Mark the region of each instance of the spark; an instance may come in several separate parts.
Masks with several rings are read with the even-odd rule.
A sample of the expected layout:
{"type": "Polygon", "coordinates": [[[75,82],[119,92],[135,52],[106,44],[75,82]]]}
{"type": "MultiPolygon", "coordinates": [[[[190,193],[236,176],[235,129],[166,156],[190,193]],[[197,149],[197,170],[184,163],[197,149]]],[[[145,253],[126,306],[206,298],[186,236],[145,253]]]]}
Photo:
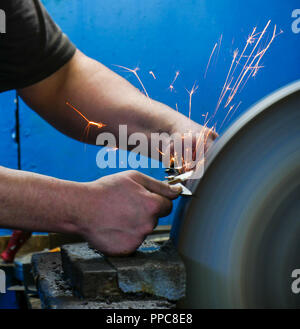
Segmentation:
{"type": "Polygon", "coordinates": [[[221,103],[225,95],[230,88],[230,85],[233,78],[232,77],[229,84],[227,84],[227,83],[230,76],[231,71],[235,61],[238,54],[238,50],[237,48],[234,52],[233,57],[228,74],[227,75],[225,82],[222,89],[220,97],[218,101],[216,109],[214,115],[215,115],[218,110],[221,103]]]}
{"type": "Polygon", "coordinates": [[[153,71],[149,71],[149,74],[153,76],[152,77],[156,80],[157,79],[153,71]]]}
{"type": "MultiPolygon", "coordinates": [[[[213,117],[215,116],[227,94],[227,98],[225,102],[224,108],[228,107],[238,92],[241,92],[251,76],[254,78],[259,70],[264,67],[260,63],[263,57],[278,34],[282,34],[282,30],[276,34],[276,25],[274,26],[273,35],[269,41],[265,40],[266,44],[262,47],[263,40],[267,30],[271,24],[271,20],[269,20],[261,32],[257,32],[257,27],[254,27],[251,34],[247,38],[245,46],[240,54],[238,49],[235,50],[233,56],[231,64],[221,91],[213,117]],[[235,77],[235,72],[238,72],[237,77],[235,77]]],[[[230,106],[229,110],[225,118],[226,120],[228,116],[232,111],[234,107],[230,106]]]]}
{"type": "Polygon", "coordinates": [[[195,148],[193,154],[193,158],[195,158],[197,150],[201,141],[203,141],[204,143],[203,145],[205,145],[205,138],[204,139],[205,135],[205,130],[207,126],[206,127],[206,123],[204,123],[202,131],[198,139],[197,139],[195,148]]]}
{"type": "Polygon", "coordinates": [[[87,125],[84,130],[83,136],[86,136],[87,139],[89,132],[91,126],[94,126],[100,129],[107,126],[107,125],[104,124],[100,122],[96,122],[88,120],[86,116],[85,116],[73,105],[68,101],[66,101],[66,105],[68,106],[80,115],[87,123],[87,125]]]}
{"type": "MultiPolygon", "coordinates": [[[[175,168],[181,168],[179,167],[183,166],[183,164],[184,162],[179,163],[178,159],[178,155],[176,151],[175,150],[174,155],[171,160],[172,160],[175,168]]],[[[181,159],[183,162],[183,157],[181,159]]]]}
{"type": "Polygon", "coordinates": [[[174,89],[174,84],[176,81],[180,73],[181,72],[177,71],[173,80],[168,89],[172,92],[174,89]]]}
{"type": "Polygon", "coordinates": [[[195,92],[197,91],[198,87],[197,85],[196,87],[196,82],[195,82],[191,90],[192,91],[189,91],[186,89],[189,95],[189,120],[191,119],[192,103],[192,98],[195,92]]]}
{"type": "MultiPolygon", "coordinates": [[[[237,88],[244,77],[246,71],[247,74],[248,70],[247,65],[249,61],[250,58],[252,57],[255,50],[259,44],[266,31],[268,27],[271,22],[271,20],[270,19],[262,32],[261,32],[259,37],[249,56],[247,56],[247,60],[242,69],[239,76],[238,77],[231,93],[229,97],[232,101],[231,95],[235,94],[236,93],[235,90],[237,91],[236,87],[237,85],[237,88]]],[[[252,34],[247,40],[246,46],[244,47],[245,51],[249,43],[250,44],[252,45],[255,42],[254,33],[256,30],[256,26],[253,30],[252,34]]],[[[239,64],[240,60],[236,63],[239,64]]]]}
{"type": "MultiPolygon", "coordinates": [[[[270,38],[269,32],[271,21],[269,19],[264,27],[260,32],[255,26],[245,40],[242,50],[236,49],[233,52],[232,58],[229,69],[226,75],[224,84],[222,86],[221,92],[213,115],[209,116],[209,112],[202,115],[203,119],[203,130],[197,140],[193,140],[192,148],[185,147],[184,154],[188,155],[192,153],[193,157],[201,142],[205,146],[208,139],[211,134],[217,131],[218,122],[214,123],[210,129],[208,125],[222,106],[227,111],[219,128],[220,130],[226,122],[230,121],[243,102],[235,102],[236,95],[241,92],[251,77],[255,78],[257,74],[264,66],[261,62],[276,37],[284,31],[280,30],[278,34],[276,25],[274,25],[273,32],[270,38]]],[[[213,45],[204,74],[204,79],[206,78],[210,68],[217,60],[221,48],[223,37],[221,33],[220,39],[213,45]]],[[[193,96],[198,88],[195,82],[191,90],[186,90],[189,96],[188,107],[189,112],[188,117],[191,124],[191,117],[193,96]]],[[[143,89],[145,94],[149,98],[148,94],[137,72],[139,68],[132,69],[122,66],[116,65],[116,66],[134,74],[138,80],[143,89]]],[[[168,88],[171,92],[175,91],[174,86],[180,74],[177,70],[174,77],[168,88]]],[[[188,166],[190,165],[189,161],[181,157],[183,165],[181,168],[182,172],[189,170],[188,166]]],[[[170,159],[170,164],[175,165],[179,160],[176,152],[170,159]]],[[[156,77],[153,71],[148,71],[155,81],[156,77]]],[[[175,106],[178,113],[179,111],[177,102],[175,106]]],[[[164,152],[158,151],[161,155],[165,156],[164,152]]],[[[188,132],[192,135],[191,126],[188,132]]],[[[88,123],[90,122],[79,112],[88,123]]],[[[232,46],[234,43],[234,39],[232,39],[232,46]]]]}
{"type": "Polygon", "coordinates": [[[236,105],[232,105],[228,111],[222,123],[221,124],[219,129],[221,129],[225,122],[228,116],[234,107],[236,105]]]}
{"type": "Polygon", "coordinates": [[[276,24],[274,27],[273,34],[269,42],[265,48],[260,52],[255,56],[257,56],[259,57],[258,60],[254,66],[254,71],[252,75],[254,77],[257,73],[258,69],[262,68],[264,66],[259,66],[259,64],[262,58],[269,48],[272,43],[276,37],[282,33],[284,32],[281,29],[280,31],[277,35],[276,32],[276,24]]]}
{"type": "Polygon", "coordinates": [[[217,56],[218,58],[219,54],[222,42],[223,36],[223,35],[222,33],[219,39],[218,46],[217,56]]]}
{"type": "Polygon", "coordinates": [[[235,114],[242,103],[242,102],[241,100],[235,109],[232,113],[230,117],[229,118],[230,121],[233,116],[235,114]]]}
{"type": "Polygon", "coordinates": [[[151,99],[150,98],[144,85],[139,76],[137,72],[139,69],[137,66],[135,69],[131,69],[123,66],[117,65],[113,65],[116,66],[125,70],[126,71],[130,72],[130,73],[134,74],[141,86],[144,92],[147,97],[147,98],[151,99]]]}
{"type": "Polygon", "coordinates": [[[207,73],[211,60],[216,48],[218,44],[219,43],[215,43],[215,44],[209,58],[207,66],[205,71],[204,78],[206,78],[207,73]]]}
{"type": "Polygon", "coordinates": [[[249,72],[254,65],[254,64],[257,59],[256,65],[256,69],[254,69],[255,74],[257,73],[258,69],[258,65],[260,61],[270,46],[276,36],[276,24],[274,27],[273,35],[271,39],[268,44],[263,50],[259,51],[254,55],[254,53],[256,49],[260,43],[268,28],[271,22],[271,20],[269,20],[261,33],[260,33],[258,38],[256,42],[251,39],[252,40],[248,39],[247,44],[251,42],[255,44],[242,69],[236,81],[226,102],[225,107],[227,107],[231,102],[239,89],[240,86],[248,72],[249,72]]]}
{"type": "Polygon", "coordinates": [[[159,153],[160,154],[163,156],[165,156],[165,153],[161,151],[157,148],[156,149],[159,153]]]}
{"type": "Polygon", "coordinates": [[[204,127],[206,125],[208,121],[207,120],[209,112],[207,112],[207,113],[202,115],[204,118],[204,125],[203,123],[204,127]]]}
{"type": "Polygon", "coordinates": [[[107,150],[109,152],[115,152],[120,149],[117,147],[108,147],[107,150]]]}

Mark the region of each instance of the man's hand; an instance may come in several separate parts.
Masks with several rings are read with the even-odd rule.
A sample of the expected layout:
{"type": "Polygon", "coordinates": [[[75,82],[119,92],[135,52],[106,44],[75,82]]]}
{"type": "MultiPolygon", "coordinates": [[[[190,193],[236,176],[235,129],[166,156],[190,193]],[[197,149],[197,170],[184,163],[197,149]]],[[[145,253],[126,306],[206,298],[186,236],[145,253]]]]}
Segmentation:
{"type": "Polygon", "coordinates": [[[144,240],[147,235],[151,233],[157,224],[158,218],[166,216],[172,211],[172,200],[178,197],[181,189],[176,188],[135,171],[128,171],[121,173],[104,177],[94,182],[84,184],[85,189],[80,198],[80,203],[76,208],[79,210],[77,214],[77,221],[79,228],[79,232],[96,248],[102,252],[109,255],[122,255],[129,254],[136,250],[144,240]]]}

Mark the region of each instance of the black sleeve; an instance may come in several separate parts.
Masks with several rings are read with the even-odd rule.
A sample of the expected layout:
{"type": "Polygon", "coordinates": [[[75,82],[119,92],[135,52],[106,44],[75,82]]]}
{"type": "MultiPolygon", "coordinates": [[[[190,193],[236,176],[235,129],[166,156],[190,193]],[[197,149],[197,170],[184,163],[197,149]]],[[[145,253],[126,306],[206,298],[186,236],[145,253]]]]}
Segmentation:
{"type": "Polygon", "coordinates": [[[0,0],[0,8],[4,11],[6,18],[6,33],[0,33],[0,92],[12,89],[24,88],[40,81],[54,73],[71,59],[75,52],[76,48],[53,21],[39,0],[0,0]]]}

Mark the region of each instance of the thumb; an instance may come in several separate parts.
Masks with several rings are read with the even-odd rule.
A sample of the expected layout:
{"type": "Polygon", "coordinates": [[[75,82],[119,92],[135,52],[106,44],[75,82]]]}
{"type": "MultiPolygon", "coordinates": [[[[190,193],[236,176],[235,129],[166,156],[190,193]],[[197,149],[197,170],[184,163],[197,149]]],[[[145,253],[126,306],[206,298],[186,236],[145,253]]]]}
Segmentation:
{"type": "Polygon", "coordinates": [[[182,188],[179,186],[169,185],[168,183],[157,180],[151,177],[147,176],[143,174],[142,174],[135,176],[133,179],[144,187],[151,192],[166,197],[170,199],[174,199],[178,197],[182,191],[182,188]]]}

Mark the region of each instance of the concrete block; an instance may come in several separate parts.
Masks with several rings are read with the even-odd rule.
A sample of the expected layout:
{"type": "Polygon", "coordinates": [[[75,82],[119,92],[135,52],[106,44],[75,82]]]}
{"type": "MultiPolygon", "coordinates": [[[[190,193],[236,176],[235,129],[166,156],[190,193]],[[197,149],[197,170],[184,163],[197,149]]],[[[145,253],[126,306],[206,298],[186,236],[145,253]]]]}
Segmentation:
{"type": "Polygon", "coordinates": [[[86,298],[95,298],[100,296],[115,295],[120,295],[120,290],[117,281],[117,272],[106,260],[101,254],[94,251],[93,249],[89,248],[87,243],[79,243],[77,244],[65,245],[61,247],[62,262],[63,270],[66,278],[70,280],[71,284],[79,295],[86,298]]]}
{"type": "Polygon", "coordinates": [[[42,308],[56,308],[57,301],[62,299],[65,301],[73,299],[72,288],[63,280],[62,276],[61,257],[60,253],[40,253],[32,256],[32,268],[37,288],[41,300],[42,308]]]}
{"type": "Polygon", "coordinates": [[[139,298],[135,296],[128,296],[127,298],[123,296],[105,297],[98,300],[85,299],[79,298],[73,295],[71,287],[68,282],[64,280],[60,253],[44,253],[35,255],[32,258],[32,263],[36,282],[39,294],[42,304],[42,308],[53,309],[168,309],[175,308],[175,304],[164,300],[146,297],[139,298]]]}
{"type": "Polygon", "coordinates": [[[108,260],[114,267],[117,271],[119,288],[125,293],[144,293],[167,299],[173,301],[177,301],[185,296],[185,291],[186,275],[184,265],[171,242],[167,241],[162,247],[157,250],[151,250],[141,247],[134,255],[126,257],[109,257],[108,260]]]}
{"type": "Polygon", "coordinates": [[[185,293],[185,267],[173,245],[169,241],[162,246],[151,241],[145,241],[141,247],[132,255],[125,257],[106,257],[89,247],[87,243],[83,243],[63,246],[61,250],[62,256],[62,264],[65,275],[70,281],[76,292],[81,296],[87,298],[96,298],[107,296],[130,294],[140,294],[153,296],[166,299],[172,301],[176,301],[184,297],[185,293]]]}

